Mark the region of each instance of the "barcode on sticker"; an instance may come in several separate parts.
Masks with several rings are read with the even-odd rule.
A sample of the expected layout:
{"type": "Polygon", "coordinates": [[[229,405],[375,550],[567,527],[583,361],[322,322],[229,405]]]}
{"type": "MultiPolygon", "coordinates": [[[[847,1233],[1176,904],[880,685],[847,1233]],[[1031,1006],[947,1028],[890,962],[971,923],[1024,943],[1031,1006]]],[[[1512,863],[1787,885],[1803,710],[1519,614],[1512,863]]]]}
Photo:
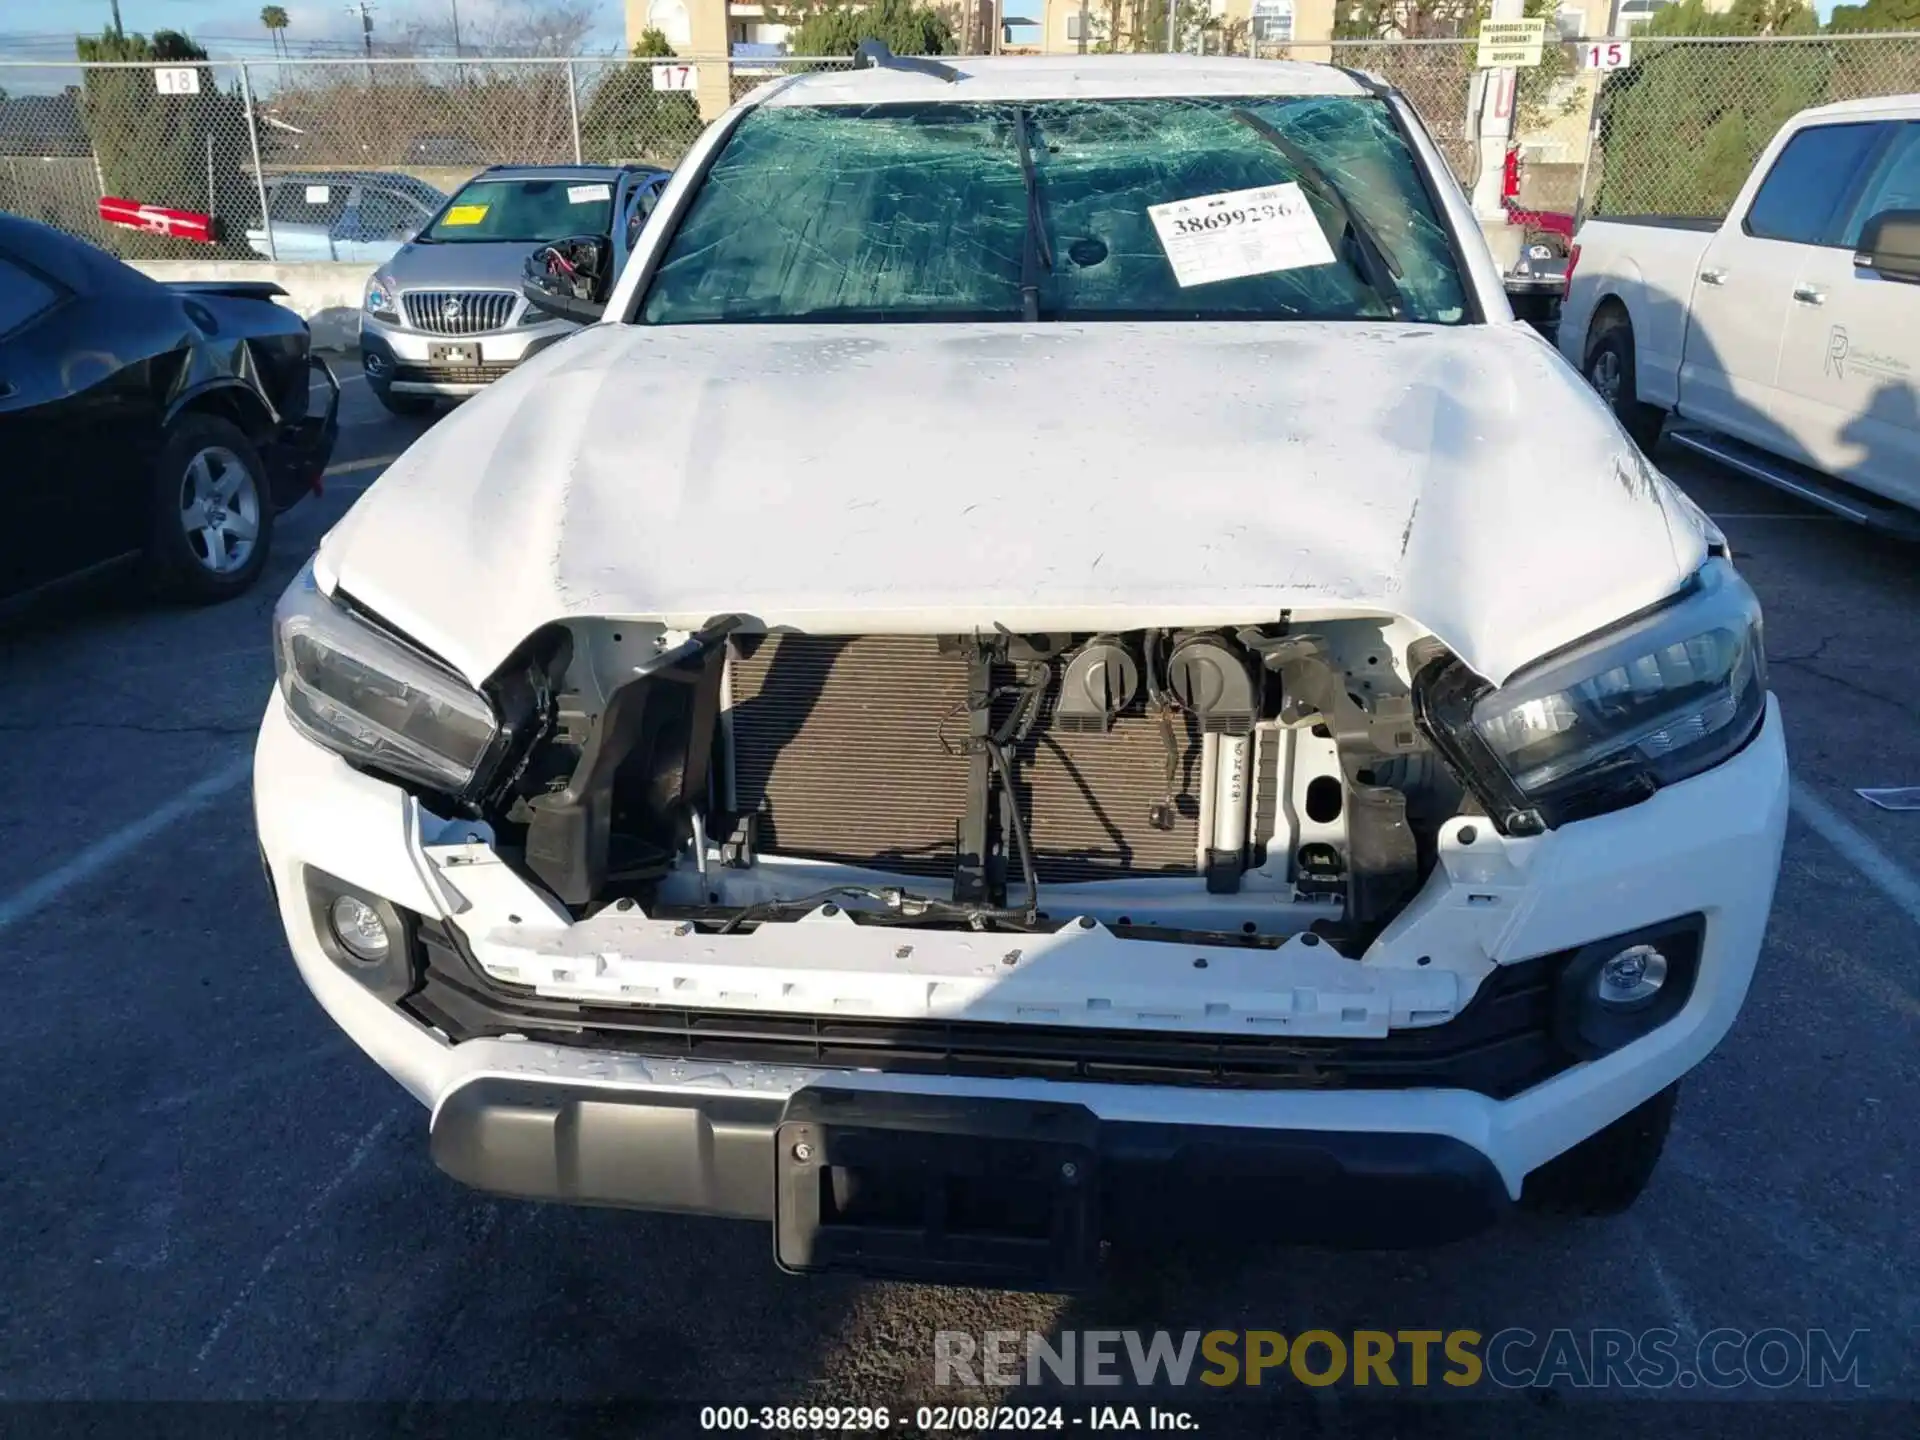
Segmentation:
{"type": "Polygon", "coordinates": [[[611,200],[611,190],[609,184],[604,183],[569,185],[567,192],[569,203],[580,204],[611,200]]]}

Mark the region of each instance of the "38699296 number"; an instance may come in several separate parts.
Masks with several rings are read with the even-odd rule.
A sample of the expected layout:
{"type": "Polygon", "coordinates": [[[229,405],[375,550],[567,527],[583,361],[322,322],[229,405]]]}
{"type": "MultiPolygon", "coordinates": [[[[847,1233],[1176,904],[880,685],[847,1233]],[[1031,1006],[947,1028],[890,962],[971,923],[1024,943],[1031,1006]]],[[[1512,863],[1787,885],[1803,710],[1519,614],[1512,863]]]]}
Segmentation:
{"type": "Polygon", "coordinates": [[[1178,217],[1174,219],[1175,234],[1189,234],[1215,231],[1235,225],[1253,223],[1279,218],[1283,212],[1280,206],[1273,204],[1262,204],[1254,206],[1225,211],[1219,211],[1196,217],[1178,217]]]}
{"type": "Polygon", "coordinates": [[[755,1432],[791,1432],[805,1434],[832,1432],[886,1431],[893,1427],[895,1417],[886,1406],[705,1406],[700,1409],[699,1422],[701,1430],[755,1432]]]}

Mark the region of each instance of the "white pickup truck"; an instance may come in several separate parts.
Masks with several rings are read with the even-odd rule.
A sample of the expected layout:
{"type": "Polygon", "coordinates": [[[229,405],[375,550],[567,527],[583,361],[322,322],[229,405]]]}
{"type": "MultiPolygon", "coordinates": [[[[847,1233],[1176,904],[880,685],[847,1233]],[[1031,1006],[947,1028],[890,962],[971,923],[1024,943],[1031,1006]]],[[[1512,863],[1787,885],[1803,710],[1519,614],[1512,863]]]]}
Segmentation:
{"type": "Polygon", "coordinates": [[[604,233],[541,246],[527,294],[589,323],[496,382],[413,444],[332,532],[281,603],[253,788],[263,857],[296,963],[325,1010],[427,1110],[432,1157],[457,1179],[515,1196],[761,1219],[785,1269],[1064,1289],[1091,1282],[1102,1248],[1251,1224],[1258,1235],[1410,1244],[1476,1229],[1515,1203],[1582,1215],[1623,1210],[1650,1180],[1682,1078],[1727,1034],[1755,972],[1787,820],[1787,761],[1754,599],[1717,533],[1509,306],[1467,201],[1404,97],[1336,67],[1175,56],[896,59],[870,40],[860,70],[787,77],[743,97],[688,153],[616,279],[604,233]]]}
{"type": "Polygon", "coordinates": [[[1651,448],[1669,412],[1680,419],[1669,438],[1860,521],[1920,530],[1910,507],[1920,507],[1920,411],[1913,382],[1920,346],[1920,95],[1833,104],[1799,113],[1773,138],[1723,221],[1611,217],[1586,223],[1577,234],[1558,342],[1644,447],[1651,448]]]}

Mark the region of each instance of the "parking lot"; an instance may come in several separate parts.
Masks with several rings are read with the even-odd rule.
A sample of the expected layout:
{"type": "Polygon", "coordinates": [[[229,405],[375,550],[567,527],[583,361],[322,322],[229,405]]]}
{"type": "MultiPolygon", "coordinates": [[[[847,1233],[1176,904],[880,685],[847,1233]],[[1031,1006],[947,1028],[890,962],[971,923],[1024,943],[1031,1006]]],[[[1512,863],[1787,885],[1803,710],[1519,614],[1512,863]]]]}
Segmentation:
{"type": "MultiPolygon", "coordinates": [[[[1114,1256],[1110,1284],[1075,1300],[790,1279],[775,1272],[761,1226],[498,1201],[462,1189],[428,1162],[425,1116],[325,1018],[296,977],[262,883],[250,822],[246,758],[273,672],[266,634],[274,599],[319,538],[427,423],[391,419],[351,377],[326,496],[282,517],[267,578],[241,601],[191,612],[108,595],[17,627],[0,639],[0,946],[11,986],[0,1024],[0,1207],[9,1235],[0,1250],[0,1394],[9,1399],[496,1399],[716,1403],[894,1403],[930,1396],[936,1330],[1184,1329],[1627,1329],[1866,1332],[1858,1396],[1920,1399],[1920,1233],[1914,1225],[1915,1115],[1920,1109],[1920,815],[1877,812],[1854,795],[1854,786],[1920,784],[1920,555],[1668,449],[1659,460],[1724,528],[1767,607],[1768,649],[1796,773],[1794,817],[1760,976],[1734,1033],[1684,1087],[1674,1136],[1648,1196],[1625,1218],[1572,1226],[1521,1218],[1475,1240],[1432,1252],[1346,1254],[1288,1248],[1282,1233],[1255,1254],[1213,1252],[1193,1235],[1170,1257],[1114,1256]]],[[[1753,1433],[1765,1420],[1714,1413],[1712,1427],[1753,1433]]],[[[1321,1421],[1364,1402],[1344,1392],[1321,1407],[1321,1421]]]]}

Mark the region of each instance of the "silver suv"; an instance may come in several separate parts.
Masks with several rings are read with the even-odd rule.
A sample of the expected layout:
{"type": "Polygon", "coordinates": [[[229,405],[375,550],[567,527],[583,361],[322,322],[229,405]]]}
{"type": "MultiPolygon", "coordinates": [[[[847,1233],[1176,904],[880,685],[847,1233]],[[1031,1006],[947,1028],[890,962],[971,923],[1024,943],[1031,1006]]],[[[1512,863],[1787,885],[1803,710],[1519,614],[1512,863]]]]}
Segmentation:
{"type": "Polygon", "coordinates": [[[595,234],[612,238],[616,268],[663,192],[669,173],[649,166],[496,166],[482,172],[460,189],[419,232],[369,279],[364,298],[360,353],[369,387],[380,402],[396,414],[426,410],[437,397],[462,397],[473,393],[578,326],[530,308],[519,290],[528,249],[553,240],[595,234]]]}

